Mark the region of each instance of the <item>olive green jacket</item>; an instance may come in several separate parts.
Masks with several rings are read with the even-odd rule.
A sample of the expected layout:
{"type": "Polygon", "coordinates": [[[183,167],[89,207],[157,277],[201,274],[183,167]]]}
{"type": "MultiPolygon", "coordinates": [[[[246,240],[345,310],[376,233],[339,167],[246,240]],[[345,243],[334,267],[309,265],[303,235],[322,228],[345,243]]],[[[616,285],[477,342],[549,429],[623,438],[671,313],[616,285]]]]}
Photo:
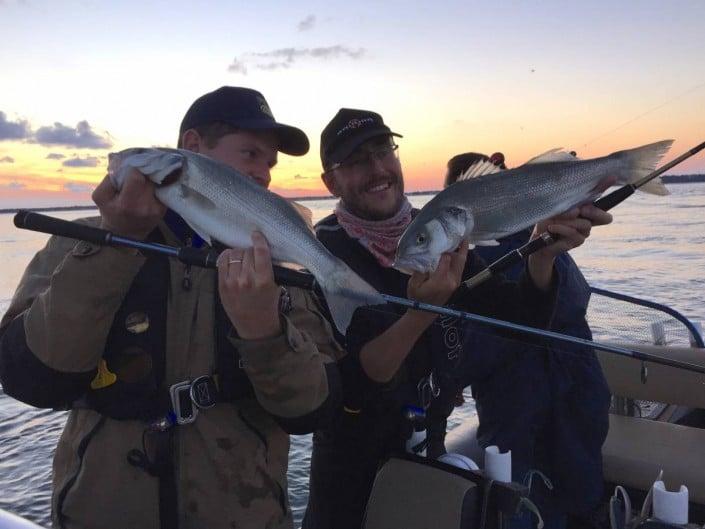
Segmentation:
{"type": "MultiPolygon", "coordinates": [[[[336,400],[327,373],[342,354],[329,326],[308,293],[291,288],[292,309],[283,319],[283,335],[268,339],[248,341],[233,339],[257,397],[224,403],[201,411],[193,424],[175,427],[175,464],[180,529],[289,528],[293,526],[287,495],[288,434],[275,422],[275,417],[290,419],[312,415],[323,406],[336,400]]],[[[133,250],[102,247],[54,236],[29,264],[0,327],[1,331],[21,317],[29,350],[44,366],[61,373],[96,373],[114,316],[145,258],[133,250]]],[[[54,460],[52,513],[53,527],[72,529],[146,529],[159,527],[158,479],[127,462],[126,453],[141,446],[145,423],[137,420],[113,420],[89,409],[72,409],[58,444],[54,460]]],[[[167,315],[165,387],[215,371],[214,317],[215,271],[193,267],[190,291],[181,287],[184,265],[172,259],[167,315]]],[[[2,343],[0,361],[10,357],[12,347],[2,343]]],[[[165,226],[160,227],[169,244],[178,244],[165,226]]],[[[4,367],[4,386],[9,388],[10,371],[4,367]]]]}

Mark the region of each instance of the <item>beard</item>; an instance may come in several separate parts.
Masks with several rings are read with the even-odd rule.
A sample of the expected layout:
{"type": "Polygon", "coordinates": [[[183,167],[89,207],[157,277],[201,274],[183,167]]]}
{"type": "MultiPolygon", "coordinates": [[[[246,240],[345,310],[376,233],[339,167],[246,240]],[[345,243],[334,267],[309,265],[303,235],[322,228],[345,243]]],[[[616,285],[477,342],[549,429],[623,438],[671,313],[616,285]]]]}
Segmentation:
{"type": "Polygon", "coordinates": [[[402,174],[390,171],[387,175],[370,179],[355,189],[351,189],[341,200],[348,211],[361,218],[367,220],[376,221],[385,220],[394,216],[400,209],[404,200],[404,184],[402,174]],[[390,185],[387,189],[372,191],[375,187],[386,184],[390,185]]]}

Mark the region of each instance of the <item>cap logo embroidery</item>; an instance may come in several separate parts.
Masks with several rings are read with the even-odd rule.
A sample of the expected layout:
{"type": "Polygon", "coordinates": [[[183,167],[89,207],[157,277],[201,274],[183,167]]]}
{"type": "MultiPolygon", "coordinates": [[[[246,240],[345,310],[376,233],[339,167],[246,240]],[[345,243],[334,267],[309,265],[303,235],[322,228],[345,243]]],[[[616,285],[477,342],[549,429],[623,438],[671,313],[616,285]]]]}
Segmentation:
{"type": "Polygon", "coordinates": [[[361,119],[356,118],[352,119],[348,122],[346,126],[339,130],[335,135],[339,135],[343,133],[348,130],[355,129],[364,126],[368,124],[374,124],[374,119],[370,117],[361,119]]]}
{"type": "Polygon", "coordinates": [[[258,97],[257,99],[259,104],[259,108],[261,112],[262,112],[271,118],[274,119],[272,112],[264,99],[258,97]]]}

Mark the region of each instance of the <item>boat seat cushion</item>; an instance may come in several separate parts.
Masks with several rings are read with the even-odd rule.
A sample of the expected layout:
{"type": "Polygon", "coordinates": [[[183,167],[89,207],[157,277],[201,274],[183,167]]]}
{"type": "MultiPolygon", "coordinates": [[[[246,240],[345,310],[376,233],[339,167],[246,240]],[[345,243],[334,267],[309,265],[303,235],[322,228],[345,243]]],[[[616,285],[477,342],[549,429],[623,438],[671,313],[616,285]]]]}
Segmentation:
{"type": "Polygon", "coordinates": [[[676,490],[682,483],[688,487],[690,501],[705,503],[705,430],[670,423],[610,414],[610,430],[603,448],[603,458],[605,481],[646,491],[651,487],[661,469],[665,472],[663,478],[668,490],[676,490]]]}
{"type": "MultiPolygon", "coordinates": [[[[642,380],[642,362],[602,351],[596,351],[612,394],[619,396],[698,408],[705,408],[705,375],[673,367],[646,362],[647,372],[646,380],[642,380]]],[[[625,344],[613,343],[616,345],[669,359],[676,360],[705,367],[705,349],[682,347],[671,347],[635,344],[625,344]]]]}
{"type": "Polygon", "coordinates": [[[382,466],[376,477],[367,507],[363,529],[391,529],[395,528],[414,529],[457,529],[472,526],[477,515],[477,504],[479,500],[479,492],[477,486],[471,480],[429,465],[403,459],[392,458],[382,466]]]}

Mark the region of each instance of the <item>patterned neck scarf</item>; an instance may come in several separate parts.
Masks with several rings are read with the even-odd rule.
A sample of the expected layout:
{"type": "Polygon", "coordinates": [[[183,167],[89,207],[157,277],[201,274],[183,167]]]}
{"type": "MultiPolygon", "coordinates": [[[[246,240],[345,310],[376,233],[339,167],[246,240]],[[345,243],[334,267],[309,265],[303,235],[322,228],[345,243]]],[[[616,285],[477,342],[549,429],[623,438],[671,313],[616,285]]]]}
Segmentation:
{"type": "Polygon", "coordinates": [[[405,196],[400,210],[394,216],[388,219],[378,221],[362,219],[347,210],[341,200],[336,206],[335,211],[339,224],[349,236],[359,241],[377,260],[381,266],[388,268],[392,266],[394,259],[398,241],[404,231],[411,221],[411,215],[412,207],[405,196]]]}

